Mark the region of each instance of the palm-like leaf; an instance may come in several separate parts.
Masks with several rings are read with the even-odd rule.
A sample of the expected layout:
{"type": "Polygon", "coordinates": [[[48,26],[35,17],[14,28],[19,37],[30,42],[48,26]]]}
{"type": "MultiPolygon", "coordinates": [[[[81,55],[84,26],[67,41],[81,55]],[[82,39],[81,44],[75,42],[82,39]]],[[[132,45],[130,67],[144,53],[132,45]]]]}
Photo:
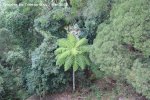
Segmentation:
{"type": "Polygon", "coordinates": [[[84,69],[86,65],[90,65],[90,62],[88,58],[86,53],[89,52],[90,49],[88,45],[87,46],[88,42],[87,39],[84,38],[80,40],[76,39],[76,37],[74,35],[70,34],[68,34],[67,38],[59,39],[57,43],[58,43],[59,48],[56,50],[55,51],[57,61],[56,64],[60,66],[64,65],[64,67],[65,71],[66,71],[71,68],[72,65],[74,71],[77,71],[79,67],[82,69],[84,69]]]}
{"type": "Polygon", "coordinates": [[[60,47],[62,48],[57,48],[59,49],[55,50],[55,55],[61,54],[62,53],[66,51],[68,49],[66,48],[60,47]]]}
{"type": "Polygon", "coordinates": [[[82,68],[80,69],[84,69],[86,65],[86,63],[83,55],[78,55],[77,57],[77,61],[78,65],[82,68]]]}
{"type": "Polygon", "coordinates": [[[60,66],[65,63],[65,61],[68,55],[69,56],[70,55],[70,51],[68,50],[62,53],[57,55],[56,58],[57,60],[56,65],[59,65],[60,66]]]}
{"type": "Polygon", "coordinates": [[[57,59],[56,64],[57,65],[61,66],[65,63],[66,59],[57,59]]]}
{"type": "Polygon", "coordinates": [[[58,59],[64,59],[68,56],[70,55],[70,51],[68,50],[58,55],[58,59]]]}
{"type": "Polygon", "coordinates": [[[87,65],[90,65],[90,61],[88,57],[89,56],[84,56],[84,60],[87,65]]]}
{"type": "Polygon", "coordinates": [[[83,45],[85,46],[81,46],[80,45],[79,50],[83,52],[82,53],[90,52],[91,47],[89,46],[91,45],[83,45]]]}
{"type": "Polygon", "coordinates": [[[67,40],[68,39],[62,38],[64,39],[59,39],[57,42],[58,46],[66,48],[70,47],[69,46],[68,44],[69,44],[67,40]]]}
{"type": "Polygon", "coordinates": [[[85,38],[83,38],[76,43],[76,48],[80,46],[87,45],[88,44],[88,40],[85,38]]]}
{"type": "Polygon", "coordinates": [[[68,41],[71,45],[69,46],[73,48],[76,44],[77,40],[76,37],[71,34],[68,34],[68,41]]]}
{"type": "Polygon", "coordinates": [[[66,71],[70,68],[71,68],[73,62],[73,58],[74,57],[70,56],[66,59],[64,67],[65,71],[66,71]]]}

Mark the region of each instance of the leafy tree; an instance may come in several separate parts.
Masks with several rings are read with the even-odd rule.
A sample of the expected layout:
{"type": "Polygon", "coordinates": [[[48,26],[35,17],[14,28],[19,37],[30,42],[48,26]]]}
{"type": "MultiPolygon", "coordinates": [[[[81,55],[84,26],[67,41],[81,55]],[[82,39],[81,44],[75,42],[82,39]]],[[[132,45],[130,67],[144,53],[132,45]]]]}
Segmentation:
{"type": "Polygon", "coordinates": [[[148,80],[150,79],[149,76],[149,66],[148,62],[150,54],[149,51],[150,51],[149,40],[150,42],[149,36],[150,28],[148,27],[149,25],[149,19],[150,21],[149,12],[150,11],[149,4],[150,4],[148,0],[117,0],[113,0],[115,1],[113,5],[112,4],[112,9],[110,13],[110,18],[104,23],[100,25],[97,31],[98,34],[94,42],[92,50],[90,56],[91,60],[96,64],[99,65],[99,69],[103,71],[108,75],[117,75],[122,77],[122,79],[127,79],[130,84],[135,88],[137,92],[141,93],[148,98],[150,98],[149,93],[149,84],[148,80]],[[143,82],[146,85],[142,85],[143,82]],[[144,81],[143,77],[145,77],[144,81]]]}
{"type": "MultiPolygon", "coordinates": [[[[0,12],[0,18],[2,18],[2,20],[0,20],[1,25],[0,26],[0,64],[4,67],[0,68],[0,76],[2,77],[3,81],[2,85],[3,89],[2,94],[0,98],[2,100],[7,100],[11,99],[12,100],[21,99],[21,100],[26,98],[28,93],[29,92],[26,92],[27,85],[26,84],[26,76],[28,69],[31,64],[30,53],[35,47],[37,47],[43,38],[41,38],[41,35],[37,34],[34,30],[33,24],[34,20],[34,17],[37,15],[33,10],[29,9],[31,10],[24,9],[18,6],[12,7],[10,7],[4,6],[2,10],[0,12]]],[[[37,10],[38,9],[34,10],[37,11],[37,10]]],[[[1,88],[1,84],[0,86],[1,88]]]]}
{"type": "Polygon", "coordinates": [[[59,37],[59,38],[66,37],[66,33],[67,33],[65,29],[63,28],[71,21],[69,20],[73,20],[70,18],[70,14],[68,14],[69,10],[70,9],[59,8],[55,8],[51,11],[46,11],[43,15],[39,17],[34,20],[34,27],[35,27],[40,30],[48,31],[50,33],[54,36],[59,37]]]}
{"type": "Polygon", "coordinates": [[[56,64],[57,65],[61,66],[64,65],[64,70],[66,71],[70,69],[71,68],[73,68],[73,91],[75,91],[75,71],[77,71],[79,67],[82,69],[84,69],[86,65],[90,65],[90,61],[89,61],[87,53],[89,52],[89,46],[87,45],[88,43],[87,39],[83,38],[84,39],[79,40],[72,34],[68,34],[67,38],[59,39],[57,43],[59,47],[55,52],[57,61],[56,64]]]}
{"type": "Polygon", "coordinates": [[[75,21],[70,24],[78,24],[78,25],[80,28],[80,37],[87,37],[89,43],[92,44],[94,39],[95,39],[96,35],[96,31],[98,27],[98,25],[102,23],[105,20],[109,18],[109,13],[111,9],[112,1],[113,0],[91,0],[93,1],[89,0],[71,0],[71,6],[72,4],[71,11],[73,17],[74,15],[74,20],[72,21],[75,21]]]}
{"type": "Polygon", "coordinates": [[[51,36],[46,38],[45,38],[40,46],[33,51],[31,55],[32,66],[30,67],[29,72],[26,76],[27,76],[27,83],[28,91],[31,95],[32,94],[36,93],[38,95],[43,96],[47,93],[49,92],[50,93],[58,91],[62,91],[67,84],[67,77],[66,79],[64,71],[60,69],[56,64],[55,66],[56,61],[55,58],[54,51],[57,47],[56,42],[56,38],[51,36]]]}
{"type": "Polygon", "coordinates": [[[111,9],[112,1],[113,0],[87,0],[86,6],[83,8],[81,12],[82,12],[82,16],[84,17],[84,27],[82,28],[84,31],[84,35],[87,36],[88,40],[89,38],[89,43],[91,43],[92,45],[94,38],[95,40],[96,35],[96,31],[98,27],[98,25],[105,21],[105,20],[109,18],[109,13],[111,9]]]}
{"type": "Polygon", "coordinates": [[[18,99],[21,100],[26,98],[27,96],[27,92],[26,94],[25,89],[22,83],[21,74],[20,75],[20,71],[18,68],[17,70],[15,69],[5,68],[9,66],[7,65],[2,66],[0,63],[0,99],[3,100],[14,100],[18,99]]]}
{"type": "MultiPolygon", "coordinates": [[[[48,13],[47,9],[41,9],[42,7],[15,6],[11,7],[4,6],[2,10],[0,7],[0,19],[1,17],[0,24],[0,64],[4,66],[2,71],[0,67],[0,100],[7,100],[11,99],[12,100],[21,99],[21,100],[27,97],[23,95],[29,94],[30,95],[36,93],[42,95],[48,92],[56,92],[64,89],[67,84],[67,75],[65,76],[64,70],[55,65],[56,59],[55,61],[54,50],[57,48],[56,41],[58,39],[52,36],[52,38],[48,38],[39,33],[43,30],[47,31],[46,36],[51,34],[55,35],[57,33],[67,33],[64,29],[66,22],[65,15],[68,11],[65,12],[65,10],[60,8],[55,8],[52,12],[48,13]],[[43,18],[44,20],[46,16],[46,23],[43,23],[43,18]],[[37,31],[36,29],[37,27],[40,31],[37,31]],[[38,21],[40,24],[37,25],[38,21]]],[[[41,0],[34,1],[32,0],[21,0],[21,3],[36,3],[41,0]]],[[[65,38],[65,34],[60,34],[55,36],[61,37],[59,35],[65,38]]],[[[8,3],[13,3],[18,0],[12,0],[12,2],[8,0],[8,3]]],[[[49,2],[52,0],[46,0],[49,2]]]]}
{"type": "Polygon", "coordinates": [[[148,98],[150,98],[150,88],[149,90],[150,84],[149,85],[150,77],[150,68],[149,63],[150,65],[150,59],[136,59],[133,63],[133,65],[132,69],[131,69],[126,77],[129,84],[130,83],[134,88],[135,86],[136,91],[142,94],[148,98]]]}
{"type": "Polygon", "coordinates": [[[5,28],[1,28],[0,31],[0,57],[4,56],[4,53],[7,53],[8,51],[13,49],[14,45],[14,38],[10,31],[9,30],[5,28]]]}

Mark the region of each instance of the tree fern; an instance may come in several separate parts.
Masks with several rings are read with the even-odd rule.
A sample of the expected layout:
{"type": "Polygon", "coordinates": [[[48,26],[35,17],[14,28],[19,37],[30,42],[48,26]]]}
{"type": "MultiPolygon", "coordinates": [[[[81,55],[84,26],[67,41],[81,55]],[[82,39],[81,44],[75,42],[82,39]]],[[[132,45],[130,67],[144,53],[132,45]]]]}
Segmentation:
{"type": "Polygon", "coordinates": [[[57,43],[59,47],[59,48],[55,50],[55,53],[57,61],[56,64],[60,66],[64,65],[64,70],[66,71],[70,69],[71,68],[73,68],[73,91],[75,88],[75,84],[74,79],[75,81],[74,72],[78,70],[78,68],[84,69],[87,66],[85,65],[90,65],[90,62],[87,55],[87,51],[88,53],[90,49],[88,45],[88,40],[86,38],[80,39],[80,40],[76,38],[73,34],[68,34],[67,38],[59,39],[57,42],[57,43]]]}

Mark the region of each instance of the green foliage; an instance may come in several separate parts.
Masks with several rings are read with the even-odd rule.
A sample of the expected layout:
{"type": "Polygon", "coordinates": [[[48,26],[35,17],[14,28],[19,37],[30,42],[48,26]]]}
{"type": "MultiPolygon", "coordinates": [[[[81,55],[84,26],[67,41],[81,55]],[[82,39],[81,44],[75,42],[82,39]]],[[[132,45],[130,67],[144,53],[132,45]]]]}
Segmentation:
{"type": "Polygon", "coordinates": [[[148,90],[149,84],[149,68],[150,70],[148,63],[143,59],[149,59],[149,50],[150,52],[149,43],[149,31],[150,33],[149,22],[150,18],[148,16],[150,9],[148,0],[143,0],[145,1],[139,0],[134,0],[120,1],[116,0],[116,1],[113,5],[110,16],[110,19],[104,23],[100,25],[97,31],[98,34],[95,40],[93,45],[93,49],[90,56],[92,61],[96,64],[98,64],[100,69],[110,75],[117,75],[122,76],[122,80],[123,79],[127,78],[129,83],[137,90],[137,92],[141,93],[149,98],[150,98],[149,93],[149,88],[148,90]],[[140,61],[136,59],[141,59],[140,61]],[[144,83],[146,85],[141,85],[144,83]]]}
{"type": "Polygon", "coordinates": [[[99,16],[103,16],[103,18],[105,18],[107,13],[110,9],[109,7],[111,2],[111,0],[94,0],[90,1],[92,0],[87,0],[87,5],[86,6],[83,10],[83,16],[88,19],[94,18],[99,16]]]}
{"type": "Polygon", "coordinates": [[[0,16],[0,20],[1,18],[0,23],[0,28],[3,28],[5,25],[5,16],[4,12],[1,11],[0,16]]]}
{"type": "Polygon", "coordinates": [[[102,24],[98,29],[98,33],[97,37],[94,42],[94,44],[92,48],[91,55],[90,54],[91,59],[95,64],[99,64],[100,70],[106,72],[106,74],[112,74],[119,75],[123,71],[125,75],[125,69],[131,67],[132,60],[127,58],[131,55],[134,55],[131,53],[127,51],[129,50],[124,49],[124,48],[120,43],[119,45],[119,40],[121,39],[117,33],[115,34],[113,34],[112,28],[111,26],[106,24],[102,24]],[[107,29],[104,29],[105,28],[107,29]],[[129,63],[126,63],[127,62],[129,63]]]}
{"type": "Polygon", "coordinates": [[[62,66],[64,63],[64,67],[65,71],[69,70],[72,66],[74,71],[78,70],[79,66],[82,69],[84,69],[86,65],[90,65],[90,62],[88,58],[87,53],[89,50],[89,46],[87,45],[88,43],[87,39],[84,38],[80,40],[76,39],[76,37],[71,34],[68,34],[68,36],[65,40],[65,37],[64,39],[60,39],[58,40],[58,44],[59,48],[55,51],[56,56],[57,54],[56,58],[57,60],[56,65],[62,66]]]}
{"type": "Polygon", "coordinates": [[[12,65],[14,69],[18,70],[17,69],[19,68],[21,70],[20,66],[23,66],[26,60],[25,54],[24,51],[19,48],[16,48],[14,51],[10,51],[6,53],[5,54],[6,58],[6,62],[12,65]]]}
{"type": "MultiPolygon", "coordinates": [[[[50,5],[44,7],[14,6],[4,6],[0,7],[0,78],[0,100],[17,100],[15,99],[23,100],[29,95],[33,94],[44,95],[50,92],[50,93],[60,91],[64,89],[68,82],[68,74],[59,66],[63,66],[66,71],[73,68],[73,73],[79,69],[83,69],[90,64],[88,53],[90,50],[88,43],[92,44],[95,37],[96,37],[90,53],[90,58],[94,63],[90,69],[97,74],[93,74],[100,78],[104,75],[120,76],[122,80],[125,80],[134,87],[137,92],[142,94],[148,98],[150,98],[149,90],[150,74],[149,60],[150,58],[150,33],[150,19],[149,15],[150,11],[150,4],[149,0],[43,0],[7,0],[6,3],[42,3],[50,5]],[[78,40],[74,36],[69,34],[66,39],[67,31],[73,31],[66,28],[69,26],[79,25],[80,37],[88,37],[88,40],[84,38],[78,40]],[[57,39],[63,37],[63,39],[59,39],[56,44],[57,39]],[[54,3],[58,6],[53,6],[52,3],[54,3]],[[67,2],[70,6],[67,7],[67,2]]],[[[76,74],[80,76],[79,80],[84,80],[84,72],[76,74]]]]}
{"type": "Polygon", "coordinates": [[[85,0],[70,0],[71,5],[73,8],[73,9],[77,11],[82,8],[85,4],[85,0]]]}
{"type": "Polygon", "coordinates": [[[24,8],[18,7],[9,7],[11,8],[4,9],[4,11],[3,11],[5,16],[4,23],[4,27],[10,31],[10,34],[11,32],[13,36],[16,40],[17,41],[17,45],[19,45],[22,49],[23,47],[23,50],[27,52],[32,49],[32,50],[36,47],[41,43],[41,37],[38,36],[40,35],[36,33],[33,26],[34,18],[36,15],[37,17],[37,13],[34,13],[39,10],[34,10],[30,8],[22,9],[24,8]],[[33,17],[30,17],[31,16],[33,17]]]}
{"type": "Polygon", "coordinates": [[[38,17],[40,18],[35,19],[34,23],[34,27],[35,27],[41,30],[47,31],[53,35],[59,37],[65,37],[66,33],[66,29],[65,31],[64,26],[66,26],[69,20],[67,16],[67,10],[63,8],[54,8],[54,10],[46,12],[46,14],[42,16],[38,17]]]}
{"type": "Polygon", "coordinates": [[[19,11],[13,11],[15,12],[10,12],[6,17],[6,27],[10,30],[12,30],[10,31],[16,35],[16,36],[20,37],[21,34],[21,37],[23,33],[24,35],[28,30],[29,26],[30,28],[29,23],[30,23],[28,17],[27,16],[23,14],[18,12],[19,11]]]}
{"type": "Polygon", "coordinates": [[[149,7],[148,8],[149,4],[148,0],[143,1],[139,0],[135,3],[135,1],[133,0],[131,0],[131,3],[130,3],[127,1],[117,5],[122,8],[120,9],[119,10],[115,4],[111,14],[113,20],[112,25],[116,25],[114,26],[117,27],[118,31],[123,38],[122,42],[125,42],[126,44],[130,44],[135,48],[140,51],[142,51],[143,55],[147,56],[148,54],[149,56],[149,46],[146,45],[149,44],[149,34],[150,28],[148,27],[149,25],[149,20],[150,18],[148,17],[150,8],[149,7]]]}
{"type": "Polygon", "coordinates": [[[89,49],[88,40],[84,38],[80,39],[80,40],[76,38],[73,34],[69,33],[67,37],[68,38],[59,39],[57,43],[57,45],[60,47],[56,50],[55,51],[57,61],[56,64],[57,65],[61,66],[64,65],[64,70],[66,71],[70,69],[71,67],[73,70],[73,91],[75,91],[75,71],[77,71],[79,67],[80,68],[83,70],[86,66],[86,65],[90,65],[90,62],[88,56],[89,49]]]}
{"type": "Polygon", "coordinates": [[[3,100],[13,100],[20,99],[18,100],[22,99],[21,100],[26,98],[27,96],[26,92],[25,94],[25,89],[23,88],[22,81],[20,74],[20,72],[21,71],[12,69],[4,68],[4,67],[0,65],[0,77],[1,75],[0,82],[0,99],[3,100]],[[21,94],[22,93],[24,94],[21,94]]]}
{"type": "MultiPolygon", "coordinates": [[[[2,96],[0,99],[9,100],[9,99],[14,100],[18,99],[23,100],[27,95],[28,94],[34,94],[43,95],[48,92],[55,92],[63,90],[65,85],[67,85],[67,79],[65,75],[64,77],[64,71],[57,66],[55,64],[54,50],[56,49],[57,45],[55,44],[56,40],[56,38],[51,39],[44,36],[41,32],[47,35],[47,36],[51,36],[50,32],[52,32],[56,33],[60,31],[65,33],[65,30],[63,29],[64,21],[60,21],[65,17],[63,13],[64,10],[58,9],[54,10],[50,16],[51,19],[54,20],[54,24],[51,28],[59,26],[59,28],[56,28],[55,31],[47,31],[48,27],[43,32],[41,27],[39,27],[39,31],[35,30],[37,27],[36,28],[36,23],[35,18],[39,18],[36,16],[39,15],[41,11],[40,8],[42,7],[24,7],[18,6],[16,7],[6,7],[1,11],[0,16],[1,20],[0,21],[1,25],[0,26],[0,39],[0,43],[1,49],[0,54],[0,62],[7,70],[6,71],[2,70],[2,74],[8,72],[7,79],[0,74],[4,82],[3,83],[1,79],[0,85],[1,91],[3,87],[2,96]],[[61,22],[60,27],[59,25],[56,24],[61,22]],[[41,43],[43,39],[44,38],[45,38],[42,44],[41,43]],[[34,68],[30,68],[31,65],[34,68]],[[41,44],[39,47],[37,45],[41,44]],[[11,80],[7,82],[6,80],[11,80]],[[35,25],[34,27],[34,23],[35,21],[35,25]],[[12,88],[10,91],[10,87],[12,88]],[[28,91],[25,90],[28,89],[28,91]],[[20,97],[18,96],[21,95],[20,97]]],[[[52,22],[48,19],[46,21],[52,22]]],[[[64,38],[64,34],[60,34],[63,36],[64,38]]],[[[45,22],[44,24],[44,25],[46,26],[45,22]]]]}
{"type": "Polygon", "coordinates": [[[7,100],[12,99],[10,100],[21,99],[25,99],[28,95],[25,91],[25,87],[22,85],[24,85],[23,80],[23,71],[22,71],[24,66],[26,65],[25,63],[26,59],[24,55],[24,52],[19,48],[14,49],[13,47],[13,49],[6,52],[5,52],[3,56],[1,56],[0,63],[0,65],[4,65],[2,66],[0,66],[0,75],[2,80],[3,78],[3,81],[1,85],[0,84],[1,89],[2,89],[4,90],[0,92],[1,96],[0,97],[1,100],[7,100]]]}
{"type": "Polygon", "coordinates": [[[8,50],[12,50],[14,42],[14,38],[10,31],[5,28],[1,28],[0,31],[0,54],[1,58],[4,54],[4,53],[10,51],[8,50]]]}
{"type": "Polygon", "coordinates": [[[24,11],[22,8],[18,7],[14,6],[16,7],[5,7],[0,12],[0,16],[2,20],[0,20],[1,25],[0,26],[1,27],[0,32],[0,64],[4,66],[3,68],[0,68],[0,76],[2,77],[3,81],[2,85],[0,85],[3,89],[2,94],[0,97],[1,100],[15,100],[17,99],[22,100],[26,98],[28,94],[28,93],[26,90],[26,77],[25,77],[28,72],[28,66],[31,65],[30,57],[30,53],[40,42],[41,44],[41,40],[43,37],[35,32],[33,25],[34,19],[33,19],[36,15],[37,14],[33,13],[31,9],[27,11],[28,10],[24,11]],[[28,17],[31,16],[33,17],[28,17]]]}
{"type": "Polygon", "coordinates": [[[66,78],[65,78],[63,70],[62,70],[57,66],[55,64],[55,59],[54,50],[56,49],[57,45],[55,44],[56,42],[56,38],[52,37],[48,37],[50,38],[45,38],[42,44],[32,52],[32,59],[31,57],[32,63],[32,67],[28,70],[30,70],[28,74],[27,75],[27,84],[29,93],[33,94],[35,93],[39,95],[44,95],[48,92],[54,92],[62,90],[67,83],[66,82],[66,78]]]}
{"type": "Polygon", "coordinates": [[[89,44],[90,43],[92,44],[94,39],[96,36],[96,31],[98,27],[98,25],[102,23],[105,20],[109,18],[109,14],[111,7],[112,2],[111,1],[113,0],[87,0],[85,3],[85,4],[81,11],[82,13],[80,14],[78,23],[80,27],[84,34],[81,35],[86,36],[87,36],[89,40],[89,44]]]}
{"type": "MultiPolygon", "coordinates": [[[[1,95],[2,95],[3,90],[4,92],[3,86],[4,80],[2,76],[0,76],[0,95],[1,95]]],[[[0,65],[0,70],[2,67],[2,65],[0,65]]],[[[0,96],[0,99],[2,99],[2,97],[0,96]]]]}
{"type": "Polygon", "coordinates": [[[144,95],[148,98],[150,98],[150,87],[149,89],[150,85],[149,83],[150,81],[150,72],[149,59],[145,59],[144,61],[141,61],[138,59],[134,61],[132,69],[130,70],[128,75],[125,77],[127,77],[127,81],[131,84],[132,84],[133,87],[135,87],[136,91],[143,94],[144,95]]]}

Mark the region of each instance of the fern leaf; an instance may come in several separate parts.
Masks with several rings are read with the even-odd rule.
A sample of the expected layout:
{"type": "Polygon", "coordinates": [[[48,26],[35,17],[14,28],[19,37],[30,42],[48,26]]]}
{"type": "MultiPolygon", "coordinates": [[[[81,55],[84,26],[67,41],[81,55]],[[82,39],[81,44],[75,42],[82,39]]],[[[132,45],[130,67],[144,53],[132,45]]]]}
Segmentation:
{"type": "Polygon", "coordinates": [[[56,64],[56,65],[61,66],[64,64],[65,64],[66,58],[62,59],[57,59],[56,64]]]}
{"type": "Polygon", "coordinates": [[[90,65],[90,61],[88,57],[89,56],[84,56],[84,60],[86,64],[86,65],[90,65]]]}
{"type": "Polygon", "coordinates": [[[86,64],[85,59],[83,55],[78,55],[77,58],[77,62],[79,66],[80,66],[82,70],[85,68],[86,64]]]}
{"type": "Polygon", "coordinates": [[[71,45],[69,46],[74,47],[77,41],[76,37],[72,34],[70,33],[69,33],[67,38],[69,42],[71,45]]]}
{"type": "Polygon", "coordinates": [[[70,57],[66,57],[68,58],[66,59],[64,67],[65,71],[67,71],[71,66],[73,62],[73,57],[71,55],[70,57]]]}
{"type": "Polygon", "coordinates": [[[65,52],[60,54],[60,56],[59,54],[57,59],[64,59],[68,56],[70,55],[70,51],[68,50],[66,51],[65,52]]]}
{"type": "Polygon", "coordinates": [[[65,52],[67,49],[68,48],[59,47],[61,48],[56,49],[54,53],[55,53],[55,55],[65,52]]]}
{"type": "Polygon", "coordinates": [[[87,46],[83,46],[79,47],[79,50],[82,51],[82,53],[89,52],[90,52],[91,48],[89,45],[85,45],[87,46]]]}
{"type": "Polygon", "coordinates": [[[88,44],[88,40],[85,38],[83,38],[76,43],[76,47],[77,47],[88,44]]]}
{"type": "Polygon", "coordinates": [[[68,40],[63,38],[64,39],[59,39],[57,42],[58,46],[62,47],[66,47],[64,48],[68,47],[68,40]]]}

